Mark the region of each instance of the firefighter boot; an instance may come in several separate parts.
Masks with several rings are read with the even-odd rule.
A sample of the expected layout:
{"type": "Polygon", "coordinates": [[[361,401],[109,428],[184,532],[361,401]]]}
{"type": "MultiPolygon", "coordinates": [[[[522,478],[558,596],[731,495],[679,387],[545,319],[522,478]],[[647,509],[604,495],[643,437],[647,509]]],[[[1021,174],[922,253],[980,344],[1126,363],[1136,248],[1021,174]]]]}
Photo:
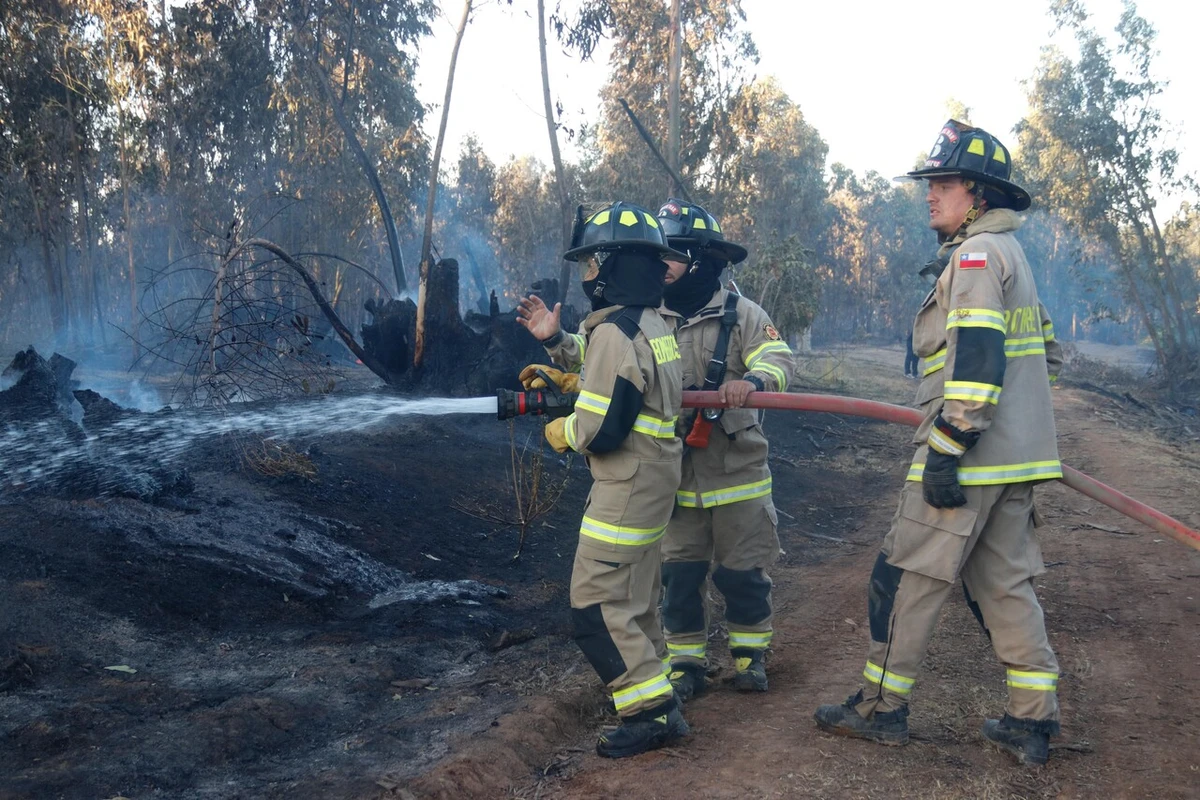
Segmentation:
{"type": "Polygon", "coordinates": [[[622,719],[620,727],[602,733],[595,749],[600,756],[611,758],[622,758],[636,755],[662,747],[686,736],[691,732],[680,712],[677,701],[673,698],[659,706],[622,719]]]}
{"type": "Polygon", "coordinates": [[[1047,763],[1049,751],[1049,738],[1052,733],[1057,732],[1058,722],[1020,719],[1006,715],[1001,719],[986,719],[981,731],[982,735],[991,743],[1014,756],[1020,764],[1032,766],[1040,766],[1047,763]]]}
{"type": "Polygon", "coordinates": [[[733,680],[734,688],[739,691],[748,692],[752,691],[765,692],[768,688],[768,681],[764,663],[764,651],[757,649],[739,649],[731,651],[735,664],[735,674],[733,680]]]}
{"type": "Polygon", "coordinates": [[[671,666],[669,676],[674,692],[675,697],[680,701],[687,701],[702,694],[706,687],[706,671],[703,665],[691,662],[681,662],[671,666]]]}
{"type": "Polygon", "coordinates": [[[855,738],[860,738],[891,746],[905,745],[908,741],[909,737],[907,722],[908,710],[905,706],[891,712],[873,713],[870,718],[864,718],[857,712],[856,707],[863,702],[863,693],[860,689],[857,694],[849,697],[843,705],[821,705],[813,716],[820,730],[830,733],[855,738]]]}

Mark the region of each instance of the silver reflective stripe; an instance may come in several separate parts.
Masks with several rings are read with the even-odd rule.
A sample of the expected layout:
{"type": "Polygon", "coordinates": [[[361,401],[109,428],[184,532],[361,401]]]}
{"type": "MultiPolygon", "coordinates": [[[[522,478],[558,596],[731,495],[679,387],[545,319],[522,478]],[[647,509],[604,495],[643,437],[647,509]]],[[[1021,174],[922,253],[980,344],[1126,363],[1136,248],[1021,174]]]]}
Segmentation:
{"type": "Polygon", "coordinates": [[[626,689],[613,692],[612,696],[616,709],[620,711],[643,700],[647,700],[662,696],[672,694],[672,688],[668,675],[664,672],[661,676],[626,689]]]}
{"type": "Polygon", "coordinates": [[[761,632],[757,633],[753,632],[747,632],[729,631],[729,644],[731,648],[765,649],[769,646],[773,635],[773,631],[761,632]]]}
{"type": "MultiPolygon", "coordinates": [[[[1062,477],[1061,461],[1056,460],[1010,465],[1001,465],[978,467],[958,467],[958,480],[961,485],[990,485],[1038,480],[1048,480],[1062,477]]],[[[924,465],[915,463],[910,465],[907,481],[922,481],[924,465]]]]}
{"type": "Polygon", "coordinates": [[[706,643],[692,644],[680,644],[672,643],[668,641],[667,645],[669,653],[674,656],[685,656],[699,658],[704,658],[706,651],[706,643]]]}
{"type": "Polygon", "coordinates": [[[1009,669],[1007,673],[1007,683],[1009,687],[1040,691],[1056,691],[1058,675],[1054,673],[1018,671],[1009,669]]]}
{"type": "Polygon", "coordinates": [[[584,516],[580,528],[581,535],[611,544],[630,546],[637,546],[651,544],[659,540],[665,530],[665,526],[654,529],[635,528],[612,525],[584,516]]]}
{"type": "Polygon", "coordinates": [[[863,676],[869,681],[877,684],[897,694],[908,695],[911,691],[916,679],[906,677],[893,672],[886,671],[868,660],[863,676]]]}

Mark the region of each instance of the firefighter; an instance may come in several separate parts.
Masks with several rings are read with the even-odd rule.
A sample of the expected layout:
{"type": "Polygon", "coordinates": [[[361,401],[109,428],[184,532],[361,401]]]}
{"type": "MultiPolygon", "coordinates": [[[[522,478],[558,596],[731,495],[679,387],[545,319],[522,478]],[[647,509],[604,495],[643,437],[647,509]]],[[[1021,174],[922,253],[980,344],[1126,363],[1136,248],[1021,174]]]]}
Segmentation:
{"type": "Polygon", "coordinates": [[[1044,570],[1036,529],[1041,523],[1033,501],[1033,484],[1061,476],[1050,389],[1063,360],[1048,316],[1040,301],[1028,262],[1014,234],[1031,202],[1029,194],[1010,180],[1010,152],[991,134],[952,119],[944,126],[924,166],[906,177],[928,180],[929,226],[938,233],[940,276],[914,321],[914,349],[924,360],[917,398],[925,418],[913,442],[918,445],[893,522],[870,577],[868,599],[870,637],[864,688],[841,705],[820,706],[814,716],[821,730],[897,746],[908,741],[908,703],[942,604],[960,578],[970,606],[1007,670],[1008,702],[1003,718],[985,720],[983,737],[1028,765],[1045,764],[1049,738],[1059,732],[1058,665],[1050,646],[1033,582],[1044,570]]]}
{"type": "Polygon", "coordinates": [[[520,376],[527,389],[545,386],[539,372],[554,381],[562,391],[579,393],[573,414],[549,422],[544,435],[557,452],[571,450],[585,455],[594,481],[585,506],[571,580],[570,599],[575,641],[611,692],[621,726],[600,736],[596,751],[602,756],[620,758],[658,748],[689,734],[662,659],[665,648],[657,608],[660,591],[660,544],[674,505],[674,492],[679,483],[682,442],[675,432],[681,404],[682,364],[671,324],[659,314],[668,259],[687,258],[669,248],[656,218],[645,208],[619,201],[585,217],[578,211],[570,250],[562,257],[582,264],[584,290],[593,307],[577,334],[566,338],[558,326],[559,305],[551,315],[539,299],[540,316],[529,313],[533,298],[523,301],[519,322],[543,343],[556,362],[581,367],[578,375],[543,365],[529,365],[520,376]]]}
{"type": "Polygon", "coordinates": [[[771,581],[765,571],[778,557],[777,515],[773,505],[767,443],[756,411],[743,407],[749,395],[756,391],[785,392],[794,367],[792,353],[761,306],[722,286],[721,271],[746,259],[747,249],[726,240],[716,219],[697,204],[670,198],[657,213],[670,247],[689,253],[689,262],[669,265],[664,305],[682,317],[676,334],[683,359],[683,383],[687,389],[715,390],[730,407],[722,413],[697,412],[686,422],[687,438],[675,510],[663,541],[663,622],[676,694],[684,700],[705,691],[709,613],[707,601],[709,577],[725,599],[729,645],[735,668],[734,688],[741,691],[766,691],[769,686],[763,658],[772,641],[771,581]]]}

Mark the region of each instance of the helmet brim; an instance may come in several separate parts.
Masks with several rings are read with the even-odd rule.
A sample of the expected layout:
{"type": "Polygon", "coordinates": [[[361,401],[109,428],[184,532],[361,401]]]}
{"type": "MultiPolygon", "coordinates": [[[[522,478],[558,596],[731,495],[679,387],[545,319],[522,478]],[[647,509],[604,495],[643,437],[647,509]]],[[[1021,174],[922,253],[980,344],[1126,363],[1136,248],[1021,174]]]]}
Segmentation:
{"type": "Polygon", "coordinates": [[[598,245],[591,245],[574,248],[567,251],[562,255],[563,259],[569,261],[578,261],[580,256],[595,252],[613,252],[624,250],[642,249],[650,251],[660,256],[670,254],[682,261],[691,260],[687,253],[678,251],[666,246],[646,241],[618,241],[598,245]]]}
{"type": "Polygon", "coordinates": [[[968,169],[937,167],[931,167],[908,172],[893,179],[897,181],[918,181],[938,177],[961,177],[966,179],[978,181],[989,186],[1006,195],[1012,204],[1012,209],[1016,211],[1025,211],[1031,206],[1031,196],[1026,190],[1015,183],[968,169]]]}
{"type": "Polygon", "coordinates": [[[710,239],[703,241],[695,237],[668,237],[668,241],[672,246],[685,249],[695,245],[702,245],[707,249],[713,250],[722,258],[732,264],[738,264],[748,257],[748,250],[742,246],[726,240],[710,239]]]}

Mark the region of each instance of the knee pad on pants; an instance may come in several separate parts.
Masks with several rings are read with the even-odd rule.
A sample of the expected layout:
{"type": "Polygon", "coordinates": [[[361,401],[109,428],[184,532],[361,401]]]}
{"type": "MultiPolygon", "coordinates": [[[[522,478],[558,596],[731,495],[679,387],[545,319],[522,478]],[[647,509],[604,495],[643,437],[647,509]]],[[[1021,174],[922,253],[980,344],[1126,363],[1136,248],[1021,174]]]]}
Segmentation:
{"type": "Polygon", "coordinates": [[[609,631],[603,617],[602,604],[595,604],[582,609],[572,608],[571,613],[573,624],[573,638],[591,665],[604,683],[608,684],[628,671],[626,664],[609,631]]]}
{"type": "Polygon", "coordinates": [[[877,642],[889,642],[889,623],[899,583],[904,571],[887,563],[887,556],[880,552],[870,577],[868,597],[868,610],[871,639],[877,642]]]}
{"type": "Polygon", "coordinates": [[[705,630],[703,586],[708,574],[709,561],[696,562],[664,562],[661,569],[664,597],[662,613],[663,627],[668,631],[676,633],[690,633],[705,630]]]}
{"type": "Polygon", "coordinates": [[[726,600],[726,621],[739,625],[756,625],[771,616],[770,594],[771,582],[761,568],[746,570],[732,570],[722,565],[717,567],[713,574],[713,582],[726,600]]]}

